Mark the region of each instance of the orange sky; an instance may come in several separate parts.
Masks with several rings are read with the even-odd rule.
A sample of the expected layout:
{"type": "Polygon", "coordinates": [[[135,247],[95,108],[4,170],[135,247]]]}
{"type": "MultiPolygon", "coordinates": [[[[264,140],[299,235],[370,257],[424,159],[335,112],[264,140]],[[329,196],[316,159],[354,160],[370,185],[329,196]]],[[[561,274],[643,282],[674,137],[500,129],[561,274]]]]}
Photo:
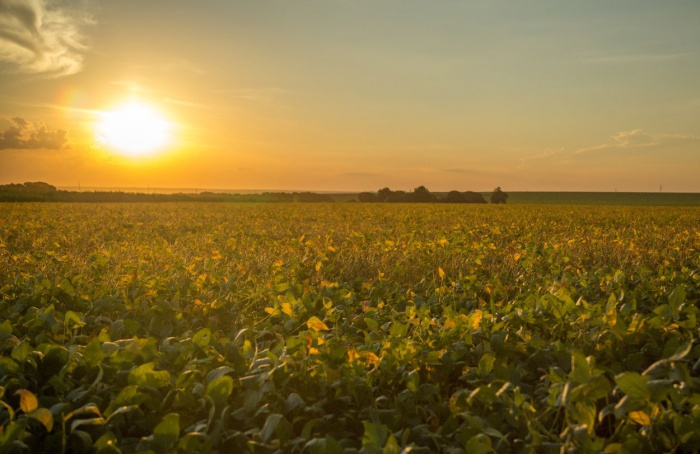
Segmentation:
{"type": "MultiPolygon", "coordinates": [[[[59,186],[363,191],[381,188],[410,189],[423,184],[431,190],[489,190],[501,185],[505,190],[638,191],[700,192],[700,49],[700,3],[693,1],[622,0],[618,2],[500,1],[427,2],[415,0],[302,1],[94,1],[3,0],[0,7],[0,184],[41,180],[59,186]],[[125,153],[99,134],[101,118],[129,101],[145,106],[169,124],[167,143],[148,154],[125,153]]],[[[118,134],[130,136],[129,129],[117,128],[118,134]]],[[[135,124],[150,124],[145,116],[135,124]]]]}

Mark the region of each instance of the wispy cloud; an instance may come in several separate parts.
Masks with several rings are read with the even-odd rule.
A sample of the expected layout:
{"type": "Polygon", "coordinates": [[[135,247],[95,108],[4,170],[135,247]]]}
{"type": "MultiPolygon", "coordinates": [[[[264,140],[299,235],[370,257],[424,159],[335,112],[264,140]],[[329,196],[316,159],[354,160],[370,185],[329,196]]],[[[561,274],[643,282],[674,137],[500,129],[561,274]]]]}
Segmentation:
{"type": "Polygon", "coordinates": [[[0,5],[0,60],[8,62],[21,72],[59,76],[74,74],[82,69],[83,55],[87,48],[82,30],[87,25],[92,23],[92,18],[78,6],[81,2],[70,3],[61,1],[43,0],[1,0],[0,5]]]}
{"type": "Polygon", "coordinates": [[[49,130],[43,123],[33,123],[19,117],[16,117],[9,120],[10,124],[9,128],[0,134],[0,150],[5,149],[54,149],[56,150],[68,147],[67,140],[67,131],[58,129],[54,131],[49,130]]]}
{"type": "Polygon", "coordinates": [[[676,148],[684,148],[691,145],[696,146],[700,141],[700,136],[681,134],[646,133],[641,129],[632,129],[634,130],[621,131],[610,138],[613,139],[609,142],[589,147],[580,148],[574,151],[574,154],[583,154],[593,152],[600,152],[620,150],[653,149],[665,150],[667,151],[676,148]]]}
{"type": "Polygon", "coordinates": [[[625,131],[621,131],[611,137],[612,142],[600,144],[595,146],[580,148],[574,151],[575,154],[580,154],[598,151],[617,149],[642,148],[655,146],[660,144],[662,139],[672,137],[668,135],[655,135],[646,133],[640,129],[625,131]]]}

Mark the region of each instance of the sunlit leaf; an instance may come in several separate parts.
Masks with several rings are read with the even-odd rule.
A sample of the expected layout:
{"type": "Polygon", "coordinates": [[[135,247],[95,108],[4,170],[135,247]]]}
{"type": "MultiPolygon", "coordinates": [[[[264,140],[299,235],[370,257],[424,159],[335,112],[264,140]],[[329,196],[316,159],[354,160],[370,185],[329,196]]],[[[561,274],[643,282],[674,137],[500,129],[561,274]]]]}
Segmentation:
{"type": "Polygon", "coordinates": [[[651,419],[648,414],[643,411],[633,411],[629,413],[628,412],[628,416],[631,420],[640,425],[651,425],[652,423],[651,419]]]}
{"type": "Polygon", "coordinates": [[[37,409],[38,405],[38,401],[35,395],[30,391],[26,389],[20,389],[15,392],[15,395],[19,395],[20,401],[19,405],[21,410],[25,413],[29,413],[37,409]]]}
{"type": "Polygon", "coordinates": [[[317,317],[313,316],[308,319],[307,323],[306,323],[308,328],[313,330],[316,331],[328,331],[329,329],[327,325],[317,317]]]}
{"type": "Polygon", "coordinates": [[[147,362],[133,369],[128,376],[128,383],[132,385],[147,386],[158,388],[165,386],[170,383],[170,375],[168,371],[164,370],[154,370],[155,366],[155,362],[147,362]]]}
{"type": "Polygon", "coordinates": [[[44,426],[48,432],[51,432],[54,423],[53,416],[49,410],[45,408],[36,408],[36,409],[28,413],[28,416],[41,422],[44,426]]]}

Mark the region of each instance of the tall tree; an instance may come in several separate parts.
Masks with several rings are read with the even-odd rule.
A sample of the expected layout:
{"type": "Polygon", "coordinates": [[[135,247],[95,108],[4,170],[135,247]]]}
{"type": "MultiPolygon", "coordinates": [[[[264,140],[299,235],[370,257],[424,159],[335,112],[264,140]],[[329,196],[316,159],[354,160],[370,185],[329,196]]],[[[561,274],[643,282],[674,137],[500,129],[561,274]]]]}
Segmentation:
{"type": "Polygon", "coordinates": [[[503,192],[501,188],[497,186],[493,191],[490,198],[491,203],[496,204],[505,204],[507,199],[509,196],[507,193],[503,192]]]}

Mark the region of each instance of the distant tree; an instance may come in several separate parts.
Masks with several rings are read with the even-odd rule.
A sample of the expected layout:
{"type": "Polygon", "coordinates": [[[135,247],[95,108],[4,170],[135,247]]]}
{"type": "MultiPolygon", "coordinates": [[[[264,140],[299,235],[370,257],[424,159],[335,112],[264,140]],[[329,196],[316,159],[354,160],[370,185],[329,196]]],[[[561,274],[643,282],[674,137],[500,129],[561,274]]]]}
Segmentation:
{"type": "Polygon", "coordinates": [[[378,201],[383,202],[389,201],[393,193],[393,191],[387,187],[380,189],[377,194],[378,201]]]}
{"type": "Polygon", "coordinates": [[[492,204],[505,204],[508,197],[509,197],[507,193],[503,192],[500,187],[496,187],[493,191],[490,198],[492,204]]]}
{"type": "Polygon", "coordinates": [[[392,191],[387,200],[386,199],[387,202],[396,203],[402,203],[409,202],[409,194],[408,194],[404,191],[398,190],[400,191],[392,191]]]}
{"type": "Polygon", "coordinates": [[[487,202],[483,195],[480,193],[475,192],[471,191],[467,191],[463,193],[463,195],[466,203],[477,203],[486,204],[487,202]]]}
{"type": "Polygon", "coordinates": [[[436,196],[430,193],[430,191],[424,186],[419,186],[410,194],[409,201],[419,203],[427,203],[436,202],[437,200],[436,196]]]}
{"type": "Polygon", "coordinates": [[[378,195],[371,192],[363,192],[358,194],[358,199],[356,199],[360,202],[366,203],[377,202],[379,201],[378,195]]]}
{"type": "Polygon", "coordinates": [[[443,199],[444,202],[449,203],[465,203],[466,199],[464,195],[460,192],[455,190],[448,192],[447,196],[443,199]]]}

